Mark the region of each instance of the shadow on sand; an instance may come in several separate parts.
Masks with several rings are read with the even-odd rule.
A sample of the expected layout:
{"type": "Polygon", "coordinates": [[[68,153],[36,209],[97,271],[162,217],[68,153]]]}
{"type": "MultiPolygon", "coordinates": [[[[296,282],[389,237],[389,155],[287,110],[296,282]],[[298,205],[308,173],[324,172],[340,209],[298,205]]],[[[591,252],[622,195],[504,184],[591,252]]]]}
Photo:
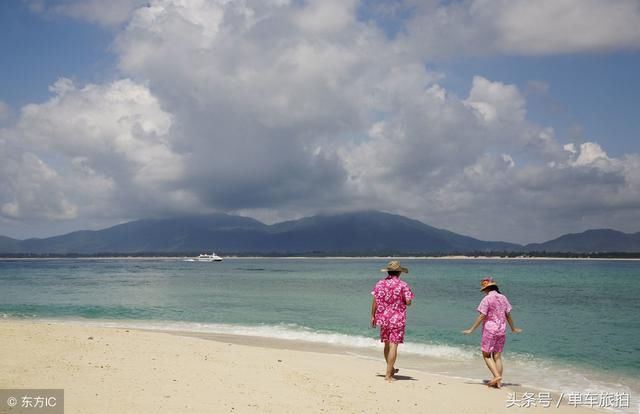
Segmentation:
{"type": "MultiPolygon", "coordinates": [[[[394,377],[396,380],[401,381],[416,381],[418,380],[411,376],[395,374],[394,377]]],[[[385,375],[381,374],[376,374],[377,377],[385,378],[385,375]]]]}
{"type": "MultiPolygon", "coordinates": [[[[467,381],[463,382],[466,384],[479,385],[487,386],[489,380],[482,380],[481,382],[475,381],[467,381]]],[[[502,385],[502,387],[508,386],[515,387],[520,387],[521,385],[522,384],[515,383],[503,382],[502,385]]]]}

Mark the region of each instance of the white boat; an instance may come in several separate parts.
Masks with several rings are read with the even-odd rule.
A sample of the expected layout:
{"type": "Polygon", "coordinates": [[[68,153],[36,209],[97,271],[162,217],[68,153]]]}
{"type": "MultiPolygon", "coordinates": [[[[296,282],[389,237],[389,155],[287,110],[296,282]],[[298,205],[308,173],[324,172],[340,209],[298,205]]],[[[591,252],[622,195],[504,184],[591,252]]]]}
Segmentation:
{"type": "Polygon", "coordinates": [[[223,260],[222,257],[218,256],[213,252],[210,254],[200,254],[198,257],[194,258],[189,258],[185,259],[185,261],[194,262],[219,262],[223,260]]]}

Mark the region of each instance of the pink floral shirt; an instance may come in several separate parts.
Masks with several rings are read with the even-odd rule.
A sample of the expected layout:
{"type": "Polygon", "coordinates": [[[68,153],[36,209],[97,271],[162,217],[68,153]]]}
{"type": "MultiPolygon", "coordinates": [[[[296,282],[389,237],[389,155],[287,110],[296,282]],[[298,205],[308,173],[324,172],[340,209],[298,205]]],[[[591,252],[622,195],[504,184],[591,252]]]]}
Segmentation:
{"type": "Polygon", "coordinates": [[[389,276],[377,282],[371,293],[374,297],[376,301],[376,306],[375,321],[376,325],[388,328],[404,328],[406,324],[406,301],[414,299],[414,295],[409,285],[397,276],[389,276]]]}
{"type": "Polygon", "coordinates": [[[507,320],[506,319],[506,314],[512,311],[512,307],[505,296],[495,291],[491,291],[483,298],[476,310],[486,316],[483,322],[483,332],[494,335],[504,335],[506,331],[507,320]]]}

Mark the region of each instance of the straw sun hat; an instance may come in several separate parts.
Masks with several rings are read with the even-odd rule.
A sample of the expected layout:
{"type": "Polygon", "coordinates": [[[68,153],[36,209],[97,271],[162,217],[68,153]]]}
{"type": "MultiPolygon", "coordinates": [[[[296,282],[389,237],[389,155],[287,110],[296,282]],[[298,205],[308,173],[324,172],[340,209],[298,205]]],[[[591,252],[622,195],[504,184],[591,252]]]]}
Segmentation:
{"type": "Polygon", "coordinates": [[[497,282],[491,277],[487,277],[483,279],[482,279],[480,283],[480,289],[481,291],[491,286],[497,286],[497,282]]]}
{"type": "Polygon", "coordinates": [[[381,272],[388,272],[395,271],[407,273],[409,272],[407,268],[401,266],[399,262],[394,260],[395,261],[390,261],[385,268],[381,269],[381,272]]]}

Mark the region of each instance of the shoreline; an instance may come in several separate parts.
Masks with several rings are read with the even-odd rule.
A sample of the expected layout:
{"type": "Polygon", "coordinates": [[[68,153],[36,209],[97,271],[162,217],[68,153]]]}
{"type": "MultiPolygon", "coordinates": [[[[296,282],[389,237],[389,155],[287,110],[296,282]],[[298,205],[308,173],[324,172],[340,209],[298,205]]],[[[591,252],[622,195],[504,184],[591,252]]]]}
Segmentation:
{"type": "MultiPolygon", "coordinates": [[[[516,256],[512,257],[494,256],[476,256],[452,255],[450,256],[223,256],[224,260],[310,260],[389,260],[393,259],[400,260],[479,260],[532,261],[640,261],[640,257],[631,258],[609,257],[566,257],[544,256],[516,256]]],[[[5,261],[26,261],[49,260],[146,260],[162,260],[183,261],[192,256],[138,256],[132,255],[128,256],[45,256],[23,257],[25,256],[8,257],[0,257],[0,262],[5,261]]]]}
{"type": "MultiPolygon", "coordinates": [[[[407,367],[407,362],[401,352],[398,366],[401,370],[398,381],[388,385],[382,378],[385,363],[380,356],[355,356],[343,349],[311,344],[283,344],[282,340],[260,339],[230,335],[171,332],[30,321],[1,320],[0,333],[3,337],[1,363],[7,374],[0,381],[0,388],[64,388],[67,412],[113,412],[128,413],[151,412],[363,412],[401,411],[410,412],[425,412],[510,413],[516,408],[507,408],[508,394],[534,390],[508,386],[500,390],[489,389],[479,381],[447,376],[407,367]]],[[[598,411],[582,407],[568,406],[566,399],[554,413],[593,413],[598,411]]],[[[541,413],[548,409],[538,407],[526,409],[541,413]]]]}
{"type": "MultiPolygon", "coordinates": [[[[155,332],[258,347],[347,355],[367,359],[379,360],[381,347],[376,329],[366,336],[311,329],[301,326],[273,325],[251,325],[161,320],[44,318],[23,319],[4,316],[4,320],[25,323],[116,329],[126,329],[150,332],[155,332]]],[[[640,396],[640,378],[622,372],[605,372],[589,366],[574,365],[570,362],[542,358],[507,350],[504,357],[506,366],[519,390],[524,388],[557,393],[587,389],[595,389],[599,392],[623,392],[640,396]]],[[[486,377],[488,373],[477,348],[464,346],[409,341],[399,347],[403,364],[414,369],[445,377],[453,377],[477,382],[486,377]]]]}

